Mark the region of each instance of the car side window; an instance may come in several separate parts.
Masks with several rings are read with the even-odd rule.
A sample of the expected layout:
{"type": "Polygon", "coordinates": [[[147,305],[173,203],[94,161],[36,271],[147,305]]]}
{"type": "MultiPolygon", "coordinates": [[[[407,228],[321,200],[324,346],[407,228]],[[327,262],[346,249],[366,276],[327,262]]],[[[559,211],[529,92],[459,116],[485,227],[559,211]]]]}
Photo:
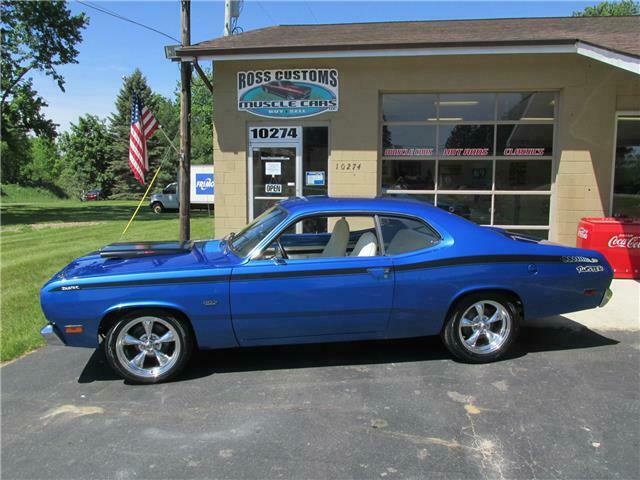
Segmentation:
{"type": "Polygon", "coordinates": [[[175,194],[177,190],[177,186],[175,184],[171,184],[164,188],[164,190],[163,193],[168,194],[175,194]]]}
{"type": "Polygon", "coordinates": [[[398,255],[428,248],[440,242],[440,237],[435,230],[423,222],[415,219],[401,217],[385,216],[380,216],[379,218],[382,236],[386,255],[398,255]]]}
{"type": "Polygon", "coordinates": [[[293,261],[321,258],[356,257],[377,256],[382,254],[373,215],[344,216],[330,215],[321,215],[306,218],[287,228],[272,245],[266,249],[261,256],[262,259],[280,257],[293,261]]]}

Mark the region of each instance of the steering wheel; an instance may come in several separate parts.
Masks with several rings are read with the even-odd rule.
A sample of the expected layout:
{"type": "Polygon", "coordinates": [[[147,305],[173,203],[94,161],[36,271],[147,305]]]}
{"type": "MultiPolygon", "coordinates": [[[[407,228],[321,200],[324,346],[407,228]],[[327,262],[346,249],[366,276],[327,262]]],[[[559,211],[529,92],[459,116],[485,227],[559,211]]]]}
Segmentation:
{"type": "Polygon", "coordinates": [[[277,245],[281,255],[282,259],[287,259],[289,258],[288,255],[285,250],[280,241],[280,239],[279,237],[276,241],[277,245]]]}

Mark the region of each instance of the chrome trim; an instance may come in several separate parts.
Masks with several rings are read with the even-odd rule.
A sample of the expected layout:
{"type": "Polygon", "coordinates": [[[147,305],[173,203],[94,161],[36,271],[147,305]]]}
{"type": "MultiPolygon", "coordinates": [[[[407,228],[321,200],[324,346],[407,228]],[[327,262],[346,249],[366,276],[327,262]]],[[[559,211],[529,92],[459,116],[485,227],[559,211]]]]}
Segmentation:
{"type": "Polygon", "coordinates": [[[607,288],[604,294],[601,302],[599,306],[599,307],[603,307],[609,302],[613,295],[613,293],[611,289],[609,288],[607,288]]]}
{"type": "Polygon", "coordinates": [[[47,345],[60,346],[64,346],[65,344],[58,334],[56,330],[52,324],[48,324],[41,329],[40,333],[47,343],[47,345]]]}

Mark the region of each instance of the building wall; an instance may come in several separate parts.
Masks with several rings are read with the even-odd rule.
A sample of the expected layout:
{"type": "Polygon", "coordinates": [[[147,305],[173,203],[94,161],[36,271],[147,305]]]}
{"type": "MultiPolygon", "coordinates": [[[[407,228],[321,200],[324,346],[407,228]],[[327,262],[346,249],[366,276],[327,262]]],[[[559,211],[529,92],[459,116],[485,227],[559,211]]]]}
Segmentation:
{"type": "Polygon", "coordinates": [[[379,93],[392,92],[490,92],[556,90],[560,92],[555,150],[554,187],[551,209],[551,239],[574,245],[577,222],[581,217],[590,215],[601,216],[608,212],[610,195],[615,111],[620,110],[640,110],[640,77],[576,55],[566,55],[418,57],[217,62],[215,66],[214,117],[214,157],[216,173],[216,237],[238,230],[247,223],[247,129],[249,124],[291,125],[324,122],[330,125],[329,194],[333,196],[377,195],[379,186],[379,93]],[[237,110],[236,73],[245,69],[304,68],[338,68],[340,75],[339,112],[320,114],[309,119],[285,121],[264,119],[237,110]],[[339,170],[340,162],[361,162],[362,169],[354,171],[339,170]]]}

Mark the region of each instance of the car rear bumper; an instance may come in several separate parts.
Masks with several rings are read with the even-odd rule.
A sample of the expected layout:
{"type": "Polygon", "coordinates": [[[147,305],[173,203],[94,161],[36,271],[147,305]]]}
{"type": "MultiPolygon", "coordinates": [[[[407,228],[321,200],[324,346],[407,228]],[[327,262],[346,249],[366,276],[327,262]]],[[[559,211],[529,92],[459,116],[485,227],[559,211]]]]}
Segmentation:
{"type": "Polygon", "coordinates": [[[605,292],[599,307],[603,307],[609,302],[613,295],[613,293],[611,289],[609,288],[607,288],[605,292]]]}
{"type": "Polygon", "coordinates": [[[65,345],[64,341],[61,338],[58,334],[56,328],[52,324],[48,324],[41,329],[40,333],[46,341],[48,345],[53,345],[58,346],[65,345]]]}

